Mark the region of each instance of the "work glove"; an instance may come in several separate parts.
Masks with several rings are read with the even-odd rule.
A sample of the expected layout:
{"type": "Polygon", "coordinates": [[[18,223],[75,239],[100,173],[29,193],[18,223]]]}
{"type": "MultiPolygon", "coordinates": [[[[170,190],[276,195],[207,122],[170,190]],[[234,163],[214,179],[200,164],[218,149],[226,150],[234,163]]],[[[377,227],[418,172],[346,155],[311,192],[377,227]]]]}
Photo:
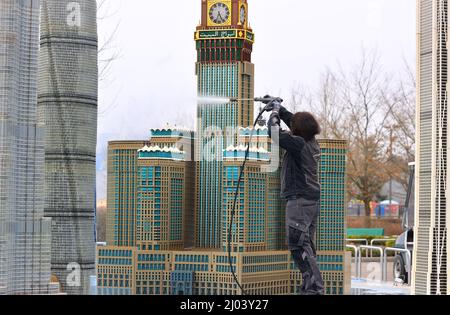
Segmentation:
{"type": "Polygon", "coordinates": [[[274,126],[280,126],[281,122],[278,111],[277,113],[275,110],[271,115],[268,122],[268,127],[270,128],[274,126]]]}
{"type": "Polygon", "coordinates": [[[280,112],[282,105],[281,106],[282,100],[283,99],[274,97],[267,95],[263,98],[267,99],[267,101],[262,102],[268,106],[265,107],[265,111],[268,112],[280,112]]]}

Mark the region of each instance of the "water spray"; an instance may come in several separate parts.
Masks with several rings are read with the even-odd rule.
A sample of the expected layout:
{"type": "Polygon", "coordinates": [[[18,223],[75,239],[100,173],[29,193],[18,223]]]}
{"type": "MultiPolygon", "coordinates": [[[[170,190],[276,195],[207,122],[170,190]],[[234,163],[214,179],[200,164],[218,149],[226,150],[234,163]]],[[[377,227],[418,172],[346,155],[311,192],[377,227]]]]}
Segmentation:
{"type": "Polygon", "coordinates": [[[202,96],[204,97],[198,97],[197,102],[199,103],[197,104],[208,105],[215,105],[226,104],[232,102],[230,98],[220,97],[206,96],[202,96]]]}

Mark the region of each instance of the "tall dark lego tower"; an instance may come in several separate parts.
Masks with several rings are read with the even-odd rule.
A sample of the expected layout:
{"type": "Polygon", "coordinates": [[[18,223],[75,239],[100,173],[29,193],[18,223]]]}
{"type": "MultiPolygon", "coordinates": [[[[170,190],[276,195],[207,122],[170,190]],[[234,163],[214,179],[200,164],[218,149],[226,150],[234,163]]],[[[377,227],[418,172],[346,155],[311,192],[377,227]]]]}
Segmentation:
{"type": "Polygon", "coordinates": [[[75,2],[66,0],[43,0],[41,8],[41,45],[39,71],[38,107],[41,122],[45,124],[45,215],[52,219],[52,253],[51,258],[52,272],[58,279],[64,292],[68,294],[89,294],[89,277],[95,274],[95,242],[94,235],[97,120],[97,90],[98,86],[96,0],[79,0],[75,2]]]}
{"type": "Polygon", "coordinates": [[[43,171],[44,159],[43,130],[42,125],[37,123],[37,86],[36,82],[39,44],[38,40],[39,28],[39,0],[1,0],[0,5],[0,295],[7,294],[21,295],[26,294],[48,294],[57,291],[57,287],[50,286],[50,220],[44,217],[43,185],[44,175],[43,171]]]}
{"type": "Polygon", "coordinates": [[[449,121],[448,106],[449,80],[448,76],[449,50],[449,5],[448,0],[417,0],[417,70],[417,84],[416,153],[415,210],[412,285],[413,294],[420,295],[450,295],[449,267],[450,253],[450,209],[449,188],[450,177],[448,160],[449,154],[449,140],[448,125],[449,121]]]}

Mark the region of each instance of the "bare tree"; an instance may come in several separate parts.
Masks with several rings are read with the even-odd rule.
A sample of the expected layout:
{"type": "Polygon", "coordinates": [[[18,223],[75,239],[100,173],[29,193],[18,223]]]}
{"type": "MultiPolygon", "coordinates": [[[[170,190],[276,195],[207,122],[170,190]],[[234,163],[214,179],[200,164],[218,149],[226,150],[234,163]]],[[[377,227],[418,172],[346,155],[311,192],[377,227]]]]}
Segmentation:
{"type": "Polygon", "coordinates": [[[291,92],[290,99],[286,102],[289,110],[293,112],[298,112],[304,110],[305,110],[311,106],[312,99],[311,95],[306,87],[298,83],[297,83],[291,88],[291,92]]]}
{"type": "MultiPolygon", "coordinates": [[[[107,85],[110,79],[112,67],[115,61],[121,57],[121,52],[119,48],[116,44],[117,35],[120,28],[120,22],[117,22],[112,30],[103,38],[99,38],[98,59],[99,82],[103,85],[107,85]]],[[[113,17],[117,14],[117,9],[113,10],[111,6],[111,2],[107,0],[99,0],[97,3],[97,19],[99,23],[103,23],[113,17]]],[[[99,117],[103,116],[117,106],[117,96],[111,104],[105,107],[99,112],[99,117]]]]}
{"type": "Polygon", "coordinates": [[[387,161],[390,157],[383,153],[387,148],[386,126],[395,102],[390,91],[391,81],[390,76],[382,72],[378,55],[374,53],[367,53],[363,51],[361,62],[354,70],[347,74],[341,70],[340,78],[342,93],[342,99],[344,110],[348,115],[347,120],[349,124],[348,130],[350,147],[349,162],[349,177],[352,183],[357,189],[356,198],[364,202],[366,216],[370,216],[370,203],[381,189],[389,176],[387,161]]]}
{"type": "MultiPolygon", "coordinates": [[[[392,88],[392,76],[382,70],[378,53],[362,51],[360,62],[349,71],[344,71],[341,66],[338,71],[327,69],[321,77],[321,82],[318,90],[314,95],[310,104],[310,108],[320,121],[323,130],[322,137],[345,139],[349,141],[348,172],[350,196],[364,202],[366,217],[370,216],[370,202],[376,198],[382,187],[389,178],[398,177],[398,159],[394,159],[392,154],[398,135],[392,131],[392,122],[393,112],[396,107],[400,107],[399,92],[392,88]]],[[[299,98],[298,94],[293,94],[293,99],[299,98]]]]}
{"type": "MultiPolygon", "coordinates": [[[[120,25],[120,23],[117,23],[112,31],[104,38],[100,38],[100,45],[98,50],[99,60],[99,80],[102,81],[107,78],[113,62],[120,57],[120,52],[119,48],[115,44],[115,42],[120,25]]],[[[108,0],[99,0],[97,3],[97,18],[100,23],[105,21],[111,18],[118,13],[112,10],[108,0]]]]}
{"type": "Polygon", "coordinates": [[[393,154],[394,158],[392,161],[392,169],[396,169],[397,172],[394,178],[403,186],[406,191],[408,187],[409,172],[408,163],[415,161],[415,143],[416,93],[416,80],[415,75],[411,67],[405,61],[405,69],[399,81],[395,97],[396,101],[391,113],[389,120],[392,127],[392,132],[395,139],[395,148],[393,154]]]}
{"type": "Polygon", "coordinates": [[[322,137],[327,138],[331,138],[348,139],[350,130],[347,126],[344,118],[346,113],[343,110],[342,101],[339,94],[339,84],[335,74],[328,68],[321,77],[319,89],[315,96],[315,100],[310,104],[313,104],[312,108],[320,123],[322,128],[322,137]]]}

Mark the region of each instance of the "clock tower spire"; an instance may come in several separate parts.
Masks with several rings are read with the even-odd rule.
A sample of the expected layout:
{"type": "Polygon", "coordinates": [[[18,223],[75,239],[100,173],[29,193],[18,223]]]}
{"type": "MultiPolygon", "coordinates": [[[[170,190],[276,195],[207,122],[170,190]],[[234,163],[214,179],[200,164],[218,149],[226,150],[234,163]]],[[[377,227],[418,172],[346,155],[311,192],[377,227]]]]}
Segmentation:
{"type": "Polygon", "coordinates": [[[202,13],[201,22],[197,29],[199,30],[225,28],[246,29],[251,31],[248,22],[248,7],[247,0],[202,0],[202,13]]]}
{"type": "Polygon", "coordinates": [[[224,240],[222,230],[224,226],[222,220],[224,215],[223,194],[223,151],[231,145],[237,146],[237,136],[225,136],[224,133],[242,127],[246,128],[252,125],[254,113],[254,66],[251,62],[251,58],[254,40],[254,35],[248,23],[248,9],[247,0],[201,0],[202,20],[195,32],[197,55],[196,71],[198,96],[203,97],[235,98],[242,101],[220,104],[198,104],[197,113],[197,174],[195,228],[196,240],[196,247],[203,248],[221,248],[224,240]]]}
{"type": "Polygon", "coordinates": [[[195,39],[197,42],[198,62],[251,62],[251,55],[255,36],[249,26],[248,19],[248,7],[247,0],[202,0],[202,16],[200,25],[196,28],[195,39]],[[225,47],[219,45],[224,43],[225,47]]]}

